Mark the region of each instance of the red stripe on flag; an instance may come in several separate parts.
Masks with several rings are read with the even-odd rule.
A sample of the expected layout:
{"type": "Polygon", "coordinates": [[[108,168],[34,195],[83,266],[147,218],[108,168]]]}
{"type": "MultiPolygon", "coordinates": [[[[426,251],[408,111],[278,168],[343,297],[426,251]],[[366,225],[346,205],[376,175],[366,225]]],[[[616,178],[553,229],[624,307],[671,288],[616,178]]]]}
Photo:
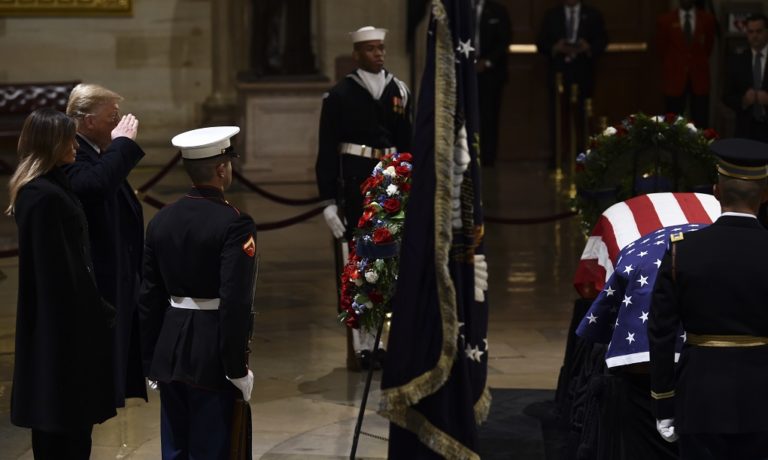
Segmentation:
{"type": "Polygon", "coordinates": [[[625,202],[630,209],[634,217],[635,223],[641,236],[644,236],[662,227],[662,224],[658,216],[653,203],[647,195],[640,195],[625,202]]]}
{"type": "Polygon", "coordinates": [[[609,220],[602,215],[598,223],[602,229],[602,238],[607,247],[609,256],[612,263],[614,265],[621,248],[618,247],[613,227],[609,220]]]}
{"type": "Polygon", "coordinates": [[[674,193],[673,195],[679,204],[689,223],[704,223],[708,224],[712,222],[710,217],[697,195],[690,193],[674,193]]]}

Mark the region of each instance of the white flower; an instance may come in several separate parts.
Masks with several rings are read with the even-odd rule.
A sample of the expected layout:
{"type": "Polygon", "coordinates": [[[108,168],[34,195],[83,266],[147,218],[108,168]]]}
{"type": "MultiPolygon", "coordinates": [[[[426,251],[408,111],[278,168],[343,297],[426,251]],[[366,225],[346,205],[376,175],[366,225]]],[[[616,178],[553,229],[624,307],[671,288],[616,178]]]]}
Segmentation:
{"type": "Polygon", "coordinates": [[[611,136],[616,134],[617,130],[614,127],[610,126],[603,131],[603,135],[607,136],[611,136]]]}
{"type": "Polygon", "coordinates": [[[698,132],[697,131],[697,129],[693,123],[688,123],[686,124],[686,128],[687,128],[694,133],[698,132]]]}
{"type": "Polygon", "coordinates": [[[377,282],[378,278],[378,274],[374,271],[367,271],[365,274],[365,278],[369,283],[374,284],[377,282]]]}
{"type": "Polygon", "coordinates": [[[665,121],[665,117],[663,116],[658,115],[651,118],[653,122],[661,123],[665,121]]]}
{"type": "Polygon", "coordinates": [[[384,175],[390,177],[394,177],[396,176],[396,172],[394,166],[388,166],[383,172],[384,175]]]}
{"type": "Polygon", "coordinates": [[[386,192],[388,196],[392,196],[397,194],[399,193],[398,188],[398,186],[394,184],[390,184],[386,189],[386,192]]]}

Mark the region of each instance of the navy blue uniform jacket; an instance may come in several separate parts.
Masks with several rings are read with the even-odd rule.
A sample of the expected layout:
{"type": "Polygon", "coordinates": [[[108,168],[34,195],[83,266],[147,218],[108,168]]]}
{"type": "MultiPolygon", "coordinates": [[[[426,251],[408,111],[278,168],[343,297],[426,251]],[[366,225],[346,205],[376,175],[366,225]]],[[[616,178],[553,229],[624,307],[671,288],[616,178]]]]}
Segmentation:
{"type": "Polygon", "coordinates": [[[161,209],[148,225],[145,244],[144,275],[139,304],[141,323],[144,368],[149,378],[162,382],[177,381],[217,390],[233,388],[225,377],[238,378],[247,375],[246,352],[250,322],[256,254],[256,229],[252,218],[227,203],[220,189],[196,187],[180,200],[161,209]],[[193,310],[170,307],[170,296],[210,299],[220,298],[219,310],[193,310]]]}
{"type": "Polygon", "coordinates": [[[126,137],[116,138],[100,156],[85,140],[78,136],[79,147],[77,151],[76,162],[64,168],[73,189],[83,204],[89,227],[90,241],[97,285],[103,297],[117,309],[117,322],[115,330],[115,361],[116,407],[123,407],[125,397],[139,397],[147,400],[146,387],[141,369],[140,352],[136,307],[140,280],[144,225],[142,208],[126,179],[132,169],[145,154],[133,140],[126,137]]]}

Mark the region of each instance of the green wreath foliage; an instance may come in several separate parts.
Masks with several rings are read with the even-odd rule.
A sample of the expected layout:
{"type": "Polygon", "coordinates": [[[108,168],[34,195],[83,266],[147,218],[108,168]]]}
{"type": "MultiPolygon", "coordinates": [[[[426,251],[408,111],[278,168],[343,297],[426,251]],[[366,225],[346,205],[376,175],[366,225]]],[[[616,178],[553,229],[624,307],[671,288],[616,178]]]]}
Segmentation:
{"type": "Polygon", "coordinates": [[[641,194],[653,192],[709,192],[716,179],[716,160],[708,145],[719,136],[713,129],[700,130],[684,118],[674,114],[653,117],[640,113],[631,115],[618,124],[607,128],[602,133],[590,138],[590,149],[578,156],[576,178],[577,194],[574,204],[580,214],[585,232],[591,231],[603,211],[613,204],[641,194]]]}

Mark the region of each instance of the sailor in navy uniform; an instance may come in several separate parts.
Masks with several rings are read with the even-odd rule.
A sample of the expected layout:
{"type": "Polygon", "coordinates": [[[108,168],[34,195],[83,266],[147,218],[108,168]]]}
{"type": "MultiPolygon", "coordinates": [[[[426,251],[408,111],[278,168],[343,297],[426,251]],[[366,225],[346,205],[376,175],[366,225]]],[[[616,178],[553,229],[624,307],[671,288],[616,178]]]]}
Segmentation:
{"type": "Polygon", "coordinates": [[[232,181],[231,159],[234,155],[229,139],[240,131],[238,127],[211,127],[185,132],[173,138],[172,143],[181,150],[185,167],[194,185],[184,197],[160,210],[148,225],[145,245],[144,276],[139,303],[144,371],[148,378],[158,382],[161,401],[161,434],[163,459],[189,458],[228,459],[233,408],[237,396],[249,400],[253,384],[253,374],[248,368],[246,349],[251,320],[250,316],[257,257],[255,224],[251,218],[227,202],[223,193],[232,181]]]}
{"type": "MultiPolygon", "coordinates": [[[[369,177],[382,156],[391,152],[408,152],[411,144],[412,124],[410,94],[406,85],[383,67],[386,52],[384,42],[387,30],[366,26],[350,34],[353,42],[353,57],[359,67],[335,85],[324,97],[320,121],[318,154],[316,164],[316,174],[320,197],[326,200],[325,219],[335,238],[350,241],[362,212],[363,197],[359,186],[369,177]]],[[[355,350],[358,354],[362,351],[370,350],[375,340],[372,334],[362,334],[369,337],[355,337],[355,350]]],[[[346,262],[346,255],[342,249],[342,259],[346,262]]],[[[348,362],[350,369],[355,367],[348,362]]]]}
{"type": "Polygon", "coordinates": [[[768,232],[755,218],[765,192],[768,174],[768,145],[747,139],[728,139],[714,142],[710,148],[719,158],[719,180],[714,190],[724,212],[712,225],[697,232],[671,235],[670,247],[661,263],[654,290],[648,328],[651,366],[651,395],[654,400],[658,431],[665,440],[672,442],[679,439],[681,459],[768,459],[768,317],[768,270],[764,267],[768,253],[768,232]],[[683,326],[685,343],[676,366],[674,358],[679,323],[683,326]]]}

